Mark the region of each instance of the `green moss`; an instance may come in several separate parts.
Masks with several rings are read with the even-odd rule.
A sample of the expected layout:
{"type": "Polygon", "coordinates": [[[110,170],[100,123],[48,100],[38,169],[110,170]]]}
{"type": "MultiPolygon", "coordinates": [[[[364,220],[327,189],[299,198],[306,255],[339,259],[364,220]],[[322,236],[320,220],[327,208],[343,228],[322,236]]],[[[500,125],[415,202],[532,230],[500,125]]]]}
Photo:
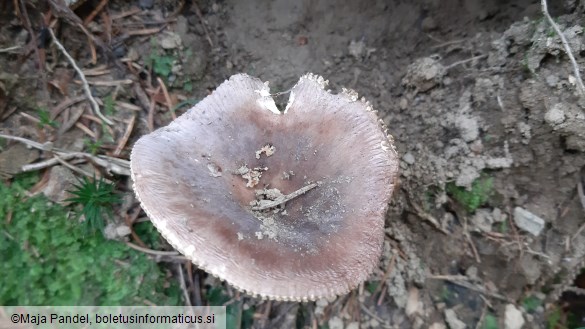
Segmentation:
{"type": "Polygon", "coordinates": [[[106,240],[99,234],[87,236],[82,226],[75,220],[69,217],[67,208],[50,203],[44,196],[27,197],[25,191],[36,180],[34,176],[27,175],[19,178],[10,186],[0,182],[0,218],[9,220],[0,220],[0,253],[2,260],[0,264],[0,305],[136,305],[143,304],[145,300],[161,305],[177,305],[180,300],[180,290],[176,284],[169,285],[163,273],[156,263],[150,260],[143,254],[128,248],[124,244],[106,240]]]}
{"type": "Polygon", "coordinates": [[[493,178],[483,176],[472,183],[471,191],[461,187],[459,187],[452,183],[447,184],[446,191],[452,198],[460,204],[465,207],[465,209],[471,213],[487,202],[493,191],[493,178]]]}

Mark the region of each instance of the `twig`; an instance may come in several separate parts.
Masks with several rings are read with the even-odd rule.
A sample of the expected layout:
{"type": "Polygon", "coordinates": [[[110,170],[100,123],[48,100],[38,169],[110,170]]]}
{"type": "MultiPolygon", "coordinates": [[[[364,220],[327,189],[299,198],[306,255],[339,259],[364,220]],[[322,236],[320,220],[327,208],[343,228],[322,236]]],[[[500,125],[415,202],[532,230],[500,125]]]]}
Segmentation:
{"type": "Polygon", "coordinates": [[[444,69],[449,70],[459,65],[464,64],[469,62],[487,57],[487,55],[479,55],[467,59],[458,61],[451,64],[444,69]]]}
{"type": "Polygon", "coordinates": [[[51,111],[50,118],[51,120],[55,120],[60,113],[69,107],[84,100],[86,96],[77,96],[79,97],[72,98],[68,98],[63,101],[54,107],[51,111]]]}
{"type": "Polygon", "coordinates": [[[449,236],[449,232],[442,228],[438,221],[431,215],[422,210],[418,205],[414,203],[410,196],[408,191],[404,190],[408,201],[412,208],[413,208],[416,215],[432,224],[436,229],[443,233],[449,236]]]}
{"type": "Polygon", "coordinates": [[[200,282],[199,278],[198,273],[193,271],[193,264],[191,261],[187,261],[185,265],[187,270],[189,283],[192,291],[193,301],[194,306],[202,306],[201,294],[200,287],[200,282]]]}
{"type": "Polygon", "coordinates": [[[494,298],[508,302],[512,302],[507,298],[499,294],[489,292],[485,289],[480,287],[475,286],[467,281],[467,277],[460,275],[433,275],[426,278],[429,279],[444,280],[468,289],[485,295],[494,298]]]}
{"type": "Polygon", "coordinates": [[[364,304],[360,303],[360,308],[366,313],[378,321],[381,327],[382,326],[384,328],[389,328],[387,329],[393,328],[388,323],[388,321],[386,321],[381,318],[374,313],[365,306],[364,304]]]}
{"type": "Polygon", "coordinates": [[[132,132],[135,123],[136,117],[136,115],[133,115],[128,123],[127,127],[121,139],[113,153],[114,156],[119,156],[122,151],[124,148],[132,132]]]}
{"type": "Polygon", "coordinates": [[[177,118],[175,113],[174,111],[174,107],[171,100],[170,96],[166,87],[164,83],[160,77],[157,77],[157,80],[161,88],[167,104],[168,109],[171,113],[172,119],[174,120],[177,118]]]}
{"type": "Polygon", "coordinates": [[[393,270],[395,264],[396,258],[396,254],[392,254],[392,256],[387,267],[385,272],[380,281],[381,283],[374,291],[372,294],[372,298],[373,297],[379,292],[389,276],[389,275],[393,270]]]}
{"type": "Polygon", "coordinates": [[[81,69],[77,65],[74,60],[69,54],[64,47],[59,41],[56,37],[52,29],[50,27],[46,29],[48,29],[54,42],[63,54],[74,68],[77,73],[82,81],[84,90],[89,101],[90,101],[93,110],[98,117],[104,122],[109,125],[113,125],[113,122],[104,116],[101,112],[99,106],[97,102],[93,97],[88,83],[81,69]]]}
{"type": "MultiPolygon", "coordinates": [[[[3,138],[20,142],[37,149],[44,151],[52,151],[62,159],[65,160],[69,160],[75,158],[83,158],[88,159],[97,165],[102,167],[108,171],[119,175],[130,176],[130,165],[128,160],[120,159],[101,155],[95,156],[91,154],[83,152],[72,152],[57,148],[54,148],[52,143],[48,142],[43,144],[24,138],[15,136],[0,134],[0,138],[3,138]]],[[[29,165],[22,166],[22,171],[24,172],[42,169],[59,163],[59,161],[55,159],[51,159],[40,163],[36,163],[29,165]]]]}
{"type": "Polygon", "coordinates": [[[546,0],[541,0],[541,4],[543,13],[555,31],[559,36],[561,40],[567,54],[572,64],[577,84],[578,89],[581,95],[581,96],[585,96],[585,86],[583,82],[579,71],[579,67],[576,61],[569,44],[564,35],[558,26],[554,21],[550,15],[548,11],[548,6],[546,0]]]}
{"type": "Polygon", "coordinates": [[[199,19],[204,30],[204,32],[206,36],[206,38],[212,49],[213,47],[213,43],[210,37],[210,35],[207,27],[205,22],[201,11],[197,3],[197,1],[193,1],[192,4],[192,10],[193,8],[195,12],[199,19]]]}
{"type": "Polygon", "coordinates": [[[91,22],[92,22],[95,17],[103,8],[107,4],[108,0],[102,0],[91,13],[87,16],[83,22],[83,25],[86,26],[91,22]]]}
{"type": "Polygon", "coordinates": [[[126,242],[126,245],[131,248],[151,255],[160,256],[179,256],[180,254],[179,252],[175,251],[163,251],[155,250],[147,248],[144,248],[130,242],[126,242]]]}
{"type": "Polygon", "coordinates": [[[259,211],[264,210],[278,206],[304,194],[310,190],[318,186],[318,183],[312,183],[297,190],[289,194],[280,197],[275,200],[271,201],[267,201],[260,205],[255,206],[251,207],[252,210],[259,211]]]}
{"type": "Polygon", "coordinates": [[[147,122],[147,126],[149,130],[149,132],[153,132],[154,130],[154,114],[155,110],[156,102],[154,95],[158,94],[160,91],[160,85],[152,95],[149,108],[148,109],[147,122]]]}
{"type": "Polygon", "coordinates": [[[44,59],[41,55],[41,51],[39,49],[38,44],[37,34],[33,31],[31,22],[28,13],[26,6],[26,2],[24,0],[20,0],[22,14],[25,27],[31,37],[32,42],[35,53],[39,62],[38,64],[41,77],[42,88],[45,100],[44,101],[48,103],[50,99],[50,94],[47,85],[47,75],[46,75],[44,59]]]}
{"type": "MultiPolygon", "coordinates": [[[[70,164],[69,163],[58,156],[56,154],[55,159],[64,166],[68,168],[73,171],[85,176],[90,177],[94,177],[95,175],[76,167],[70,164]]],[[[104,181],[110,184],[112,183],[110,180],[106,179],[104,179],[104,181]]]]}
{"type": "Polygon", "coordinates": [[[15,46],[13,46],[5,48],[0,49],[0,53],[11,52],[15,50],[17,50],[21,48],[21,46],[17,45],[15,46]]]}
{"type": "Polygon", "coordinates": [[[75,122],[75,124],[74,125],[81,130],[94,139],[94,140],[98,138],[97,137],[95,133],[90,129],[86,126],[79,122],[75,122]]]}
{"type": "Polygon", "coordinates": [[[183,273],[183,269],[181,264],[177,264],[177,269],[179,273],[179,283],[182,291],[183,291],[185,302],[187,306],[193,306],[186,286],[185,277],[183,273]]]}
{"type": "Polygon", "coordinates": [[[471,238],[468,227],[468,221],[467,216],[463,216],[464,220],[463,231],[464,229],[464,237],[465,235],[467,241],[471,248],[474,255],[475,259],[478,264],[481,263],[481,260],[478,252],[476,247],[471,238]]]}

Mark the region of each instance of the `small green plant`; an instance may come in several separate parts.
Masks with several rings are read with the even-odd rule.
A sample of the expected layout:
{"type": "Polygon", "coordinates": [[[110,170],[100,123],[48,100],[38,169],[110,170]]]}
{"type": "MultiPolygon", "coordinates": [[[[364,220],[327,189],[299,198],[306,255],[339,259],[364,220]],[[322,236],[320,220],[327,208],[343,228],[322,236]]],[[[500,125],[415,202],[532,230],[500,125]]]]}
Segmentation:
{"type": "Polygon", "coordinates": [[[538,307],[542,304],[542,301],[538,298],[534,296],[528,296],[522,301],[522,305],[526,312],[530,313],[534,313],[538,307]]]}
{"type": "Polygon", "coordinates": [[[560,308],[559,307],[555,307],[552,311],[547,318],[547,324],[546,328],[549,329],[557,329],[564,328],[566,327],[561,324],[562,313],[560,308]]]}
{"type": "Polygon", "coordinates": [[[487,202],[493,191],[493,178],[484,176],[483,176],[473,182],[472,185],[471,190],[467,190],[463,187],[456,186],[454,183],[447,184],[446,191],[456,201],[463,206],[464,206],[467,211],[471,213],[487,202]]]}
{"type": "Polygon", "coordinates": [[[168,281],[163,270],[145,255],[128,247],[121,243],[104,239],[101,234],[86,236],[82,227],[68,216],[69,210],[62,206],[52,203],[42,195],[27,197],[26,190],[39,180],[36,175],[19,175],[10,186],[0,182],[0,253],[2,260],[0,264],[0,305],[111,305],[142,305],[148,301],[160,305],[180,305],[181,291],[175,281],[168,281]]]}
{"type": "Polygon", "coordinates": [[[104,98],[104,114],[107,116],[111,116],[115,114],[115,101],[111,95],[109,95],[104,98]]]}
{"type": "Polygon", "coordinates": [[[379,286],[380,283],[377,281],[369,281],[367,282],[366,283],[366,290],[367,290],[372,294],[376,291],[379,286]]]}
{"type": "Polygon", "coordinates": [[[494,315],[490,314],[486,314],[486,316],[485,316],[482,328],[485,329],[497,329],[499,328],[497,319],[494,315]]]}
{"type": "Polygon", "coordinates": [[[85,139],[84,143],[88,150],[92,155],[96,155],[100,150],[102,146],[103,142],[101,140],[93,141],[89,139],[85,139]]]}
{"type": "Polygon", "coordinates": [[[76,206],[80,206],[82,209],[78,216],[84,215],[86,226],[90,232],[102,231],[105,226],[105,221],[104,216],[112,217],[112,212],[111,210],[113,205],[120,202],[120,198],[115,192],[115,185],[107,183],[102,179],[96,180],[95,178],[91,179],[85,176],[74,186],[74,190],[67,191],[75,196],[66,200],[76,206]]]}
{"type": "Polygon", "coordinates": [[[54,128],[58,127],[58,122],[51,120],[50,116],[50,112],[43,108],[40,108],[37,110],[37,114],[39,118],[39,122],[38,124],[39,128],[43,128],[48,127],[54,128]]]}
{"type": "Polygon", "coordinates": [[[503,234],[507,234],[509,229],[508,224],[509,223],[505,220],[499,224],[499,229],[498,227],[499,232],[503,234]]]}
{"type": "Polygon", "coordinates": [[[152,68],[155,73],[160,76],[164,78],[168,78],[172,72],[173,65],[176,60],[174,57],[166,55],[159,55],[152,52],[150,58],[152,64],[152,68]]]}

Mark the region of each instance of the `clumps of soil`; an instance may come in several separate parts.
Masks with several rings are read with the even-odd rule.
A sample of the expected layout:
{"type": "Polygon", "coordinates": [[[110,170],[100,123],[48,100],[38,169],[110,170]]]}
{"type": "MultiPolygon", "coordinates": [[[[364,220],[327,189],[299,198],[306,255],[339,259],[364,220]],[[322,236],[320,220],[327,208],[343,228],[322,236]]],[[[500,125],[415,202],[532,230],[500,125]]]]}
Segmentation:
{"type": "Polygon", "coordinates": [[[246,187],[253,187],[257,185],[260,181],[263,172],[268,170],[268,168],[266,167],[256,167],[252,169],[247,166],[248,165],[243,165],[234,171],[234,175],[238,175],[247,180],[246,187]]]}
{"type": "Polygon", "coordinates": [[[274,154],[275,150],[275,147],[269,144],[267,144],[260,149],[261,150],[256,151],[256,159],[260,159],[261,154],[263,153],[267,156],[265,157],[269,157],[274,154]]]}

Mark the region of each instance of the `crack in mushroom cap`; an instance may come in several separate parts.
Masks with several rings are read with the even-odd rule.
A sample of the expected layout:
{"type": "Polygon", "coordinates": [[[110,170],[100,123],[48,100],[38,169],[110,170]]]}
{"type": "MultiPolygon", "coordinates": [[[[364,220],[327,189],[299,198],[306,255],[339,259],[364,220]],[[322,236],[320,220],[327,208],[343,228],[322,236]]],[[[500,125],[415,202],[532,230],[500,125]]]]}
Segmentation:
{"type": "Polygon", "coordinates": [[[284,115],[277,110],[267,85],[248,75],[238,74],[221,84],[214,92],[167,126],[143,137],[134,145],[131,156],[131,168],[135,193],[153,223],[170,244],[201,268],[249,294],[277,300],[305,301],[345,294],[367,278],[379,261],[384,237],[384,220],[390,198],[397,182],[398,160],[392,142],[367,102],[357,99],[357,93],[347,91],[336,96],[324,90],[326,82],[321,76],[305,74],[293,88],[284,115]],[[260,214],[251,210],[250,202],[256,200],[259,190],[276,188],[286,196],[312,183],[319,183],[316,187],[288,201],[280,211],[267,210],[260,214]],[[253,188],[246,187],[246,181],[236,172],[243,166],[263,169],[258,185],[253,188]],[[266,145],[273,147],[272,155],[256,157],[256,152],[266,145]]]}

